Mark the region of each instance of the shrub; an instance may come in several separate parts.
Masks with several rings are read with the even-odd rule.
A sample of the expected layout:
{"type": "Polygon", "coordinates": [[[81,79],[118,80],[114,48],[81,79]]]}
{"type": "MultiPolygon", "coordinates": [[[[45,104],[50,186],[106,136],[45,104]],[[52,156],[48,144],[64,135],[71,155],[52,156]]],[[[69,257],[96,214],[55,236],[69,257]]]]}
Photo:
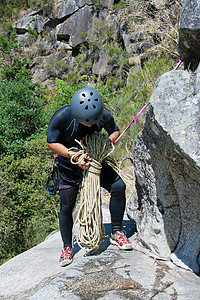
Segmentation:
{"type": "Polygon", "coordinates": [[[0,35],[0,47],[1,55],[0,64],[1,62],[0,69],[0,76],[3,80],[6,79],[6,80],[22,78],[20,77],[24,76],[29,76],[30,78],[30,72],[31,60],[27,60],[21,53],[22,49],[21,43],[20,45],[16,39],[16,32],[14,28],[13,30],[12,24],[9,22],[5,22],[1,25],[4,31],[0,35]]]}
{"type": "Polygon", "coordinates": [[[28,78],[23,77],[20,79],[0,82],[0,120],[1,124],[0,131],[0,153],[7,152],[14,152],[19,153],[23,151],[24,145],[24,141],[37,131],[41,127],[43,126],[43,119],[44,101],[40,97],[40,91],[39,87],[35,84],[28,78]]]}
{"type": "Polygon", "coordinates": [[[127,86],[123,90],[125,94],[129,97],[130,101],[135,101],[138,105],[138,107],[145,104],[149,99],[150,96],[153,91],[154,85],[158,77],[164,73],[172,70],[173,66],[173,61],[168,54],[164,53],[154,52],[149,60],[145,62],[144,67],[139,67],[136,71],[134,68],[130,69],[128,81],[127,86]]]}
{"type": "Polygon", "coordinates": [[[53,156],[46,146],[46,136],[35,139],[27,143],[26,151],[23,158],[14,156],[13,154],[1,156],[0,165],[0,196],[1,200],[0,205],[0,242],[3,246],[0,250],[0,261],[2,264],[6,260],[32,247],[42,241],[49,233],[58,228],[58,216],[59,202],[58,195],[55,197],[50,196],[46,189],[46,182],[51,169],[51,161],[53,156]]]}
{"type": "Polygon", "coordinates": [[[47,65],[47,69],[48,75],[52,76],[50,77],[58,78],[63,76],[63,74],[67,73],[68,67],[66,62],[65,59],[60,59],[60,58],[55,56],[51,56],[48,60],[47,65]]]}
{"type": "Polygon", "coordinates": [[[56,99],[58,107],[58,108],[64,105],[69,104],[74,93],[78,90],[86,86],[82,85],[84,84],[69,83],[59,79],[56,80],[57,92],[56,99]]]}
{"type": "Polygon", "coordinates": [[[13,50],[15,48],[19,49],[16,39],[16,32],[14,31],[10,32],[6,33],[8,34],[1,34],[0,37],[0,51],[5,54],[9,54],[12,48],[13,50]]]}

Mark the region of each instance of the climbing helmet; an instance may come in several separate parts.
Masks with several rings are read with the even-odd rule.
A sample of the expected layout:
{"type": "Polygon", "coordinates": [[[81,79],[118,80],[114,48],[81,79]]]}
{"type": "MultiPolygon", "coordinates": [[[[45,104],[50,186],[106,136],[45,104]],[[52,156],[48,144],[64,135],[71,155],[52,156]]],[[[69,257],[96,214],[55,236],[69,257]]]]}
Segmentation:
{"type": "Polygon", "coordinates": [[[73,115],[81,124],[86,125],[92,125],[97,123],[100,119],[103,113],[103,111],[104,107],[102,98],[100,94],[95,90],[91,88],[83,88],[79,90],[73,95],[73,96],[71,100],[71,110],[73,115]]]}

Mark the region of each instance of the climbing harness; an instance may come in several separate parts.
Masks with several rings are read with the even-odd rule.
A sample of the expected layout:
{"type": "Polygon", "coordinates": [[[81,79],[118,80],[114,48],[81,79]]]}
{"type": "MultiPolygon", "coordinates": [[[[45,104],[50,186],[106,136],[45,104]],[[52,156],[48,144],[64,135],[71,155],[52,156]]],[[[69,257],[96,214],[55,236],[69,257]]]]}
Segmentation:
{"type": "Polygon", "coordinates": [[[72,186],[79,185],[80,182],[75,183],[71,184],[60,184],[58,180],[58,165],[65,167],[65,166],[58,162],[58,156],[57,153],[54,157],[52,164],[53,165],[53,169],[50,175],[47,180],[46,187],[49,194],[55,196],[57,192],[65,189],[71,188],[72,186]]]}

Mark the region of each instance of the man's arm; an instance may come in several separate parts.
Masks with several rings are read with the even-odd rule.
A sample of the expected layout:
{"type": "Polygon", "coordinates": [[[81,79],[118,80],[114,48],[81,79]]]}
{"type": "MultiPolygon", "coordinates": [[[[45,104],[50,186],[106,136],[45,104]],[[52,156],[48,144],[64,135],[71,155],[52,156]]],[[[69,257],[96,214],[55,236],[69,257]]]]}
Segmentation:
{"type": "Polygon", "coordinates": [[[75,152],[70,150],[62,144],[58,143],[47,143],[47,147],[53,152],[59,155],[68,158],[72,158],[70,157],[74,156],[73,159],[76,162],[80,161],[78,164],[78,166],[84,170],[88,169],[89,167],[89,162],[91,159],[87,156],[83,158],[83,154],[78,154],[75,152]]]}
{"type": "Polygon", "coordinates": [[[70,150],[62,144],[60,143],[47,143],[47,145],[48,149],[49,149],[53,152],[57,154],[67,158],[71,158],[72,156],[76,154],[76,153],[70,150]]]}

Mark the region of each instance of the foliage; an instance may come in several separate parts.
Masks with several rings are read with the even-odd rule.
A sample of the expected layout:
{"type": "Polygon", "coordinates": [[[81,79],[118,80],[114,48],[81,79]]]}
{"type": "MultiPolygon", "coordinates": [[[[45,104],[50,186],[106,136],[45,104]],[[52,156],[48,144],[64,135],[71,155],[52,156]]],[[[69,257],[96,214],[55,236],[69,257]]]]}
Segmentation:
{"type": "Polygon", "coordinates": [[[49,195],[45,187],[48,174],[50,173],[51,168],[50,159],[52,156],[47,149],[45,143],[46,137],[36,139],[27,143],[26,151],[24,153],[24,158],[16,157],[12,154],[2,156],[0,162],[0,196],[1,200],[0,205],[0,242],[2,246],[0,252],[0,259],[1,263],[10,258],[35,245],[43,240],[49,233],[58,228],[58,213],[59,203],[58,196],[55,198],[49,195]]]}
{"type": "MultiPolygon", "coordinates": [[[[1,34],[0,37],[0,51],[4,53],[4,54],[8,54],[11,50],[11,49],[16,48],[14,49],[19,48],[16,39],[16,33],[13,29],[10,33],[11,28],[6,30],[10,30],[6,33],[8,34],[1,34]]],[[[6,26],[8,26],[11,24],[9,23],[6,24],[8,25],[4,24],[6,28],[9,28],[6,26]]]]}
{"type": "Polygon", "coordinates": [[[74,93],[78,90],[84,87],[84,84],[68,83],[62,80],[57,79],[56,82],[57,87],[57,91],[56,100],[58,107],[60,107],[64,105],[69,104],[74,93]]]}
{"type": "Polygon", "coordinates": [[[30,71],[31,61],[30,59],[28,60],[21,54],[22,48],[21,44],[17,42],[16,37],[16,32],[14,28],[13,30],[12,24],[9,22],[4,22],[2,25],[3,31],[0,35],[0,49],[1,57],[0,61],[1,65],[0,70],[0,77],[3,79],[7,79],[7,80],[20,78],[23,76],[29,76],[30,79],[30,71]]]}
{"type": "Polygon", "coordinates": [[[40,8],[46,5],[51,6],[52,6],[54,1],[52,0],[48,1],[50,0],[1,0],[0,7],[0,20],[3,21],[7,20],[18,13],[19,9],[24,8],[22,9],[31,8],[40,8]]]}
{"type": "Polygon", "coordinates": [[[14,28],[13,30],[12,24],[9,22],[4,22],[2,25],[2,31],[0,35],[0,50],[4,56],[4,58],[8,57],[8,56],[13,49],[14,49],[16,53],[19,51],[20,51],[20,46],[16,40],[16,32],[14,28]]]}
{"type": "Polygon", "coordinates": [[[74,64],[74,70],[70,72],[67,73],[67,81],[71,83],[74,83],[80,85],[84,82],[87,84],[87,83],[92,77],[92,70],[93,62],[91,57],[88,57],[86,56],[87,51],[84,45],[82,45],[81,49],[81,53],[80,53],[75,57],[74,64]]]}
{"type": "Polygon", "coordinates": [[[18,9],[24,7],[24,8],[27,7],[28,1],[29,0],[1,0],[0,9],[0,17],[1,21],[4,21],[10,18],[13,14],[17,13],[18,9]]]}
{"type": "Polygon", "coordinates": [[[28,78],[22,77],[21,79],[13,80],[6,80],[0,83],[0,120],[1,124],[0,131],[0,153],[8,152],[12,152],[14,151],[18,153],[23,151],[24,145],[24,141],[37,131],[41,127],[43,126],[43,101],[40,97],[40,91],[39,86],[35,84],[28,78]]]}
{"type": "Polygon", "coordinates": [[[159,52],[155,52],[147,62],[145,63],[143,67],[139,67],[136,71],[134,68],[130,69],[129,74],[128,82],[126,88],[123,89],[130,99],[134,99],[138,106],[143,105],[148,101],[150,96],[153,91],[154,84],[159,76],[168,71],[172,70],[173,60],[165,53],[160,54],[159,52]]]}
{"type": "Polygon", "coordinates": [[[65,59],[61,59],[58,57],[54,56],[50,58],[47,63],[47,70],[49,75],[53,77],[58,77],[56,78],[62,77],[60,76],[64,74],[62,73],[67,73],[67,71],[68,67],[66,62],[65,59]]]}
{"type": "Polygon", "coordinates": [[[23,58],[18,58],[17,60],[15,57],[11,64],[7,63],[4,60],[4,64],[2,64],[2,69],[0,69],[0,75],[2,79],[11,80],[9,79],[17,80],[21,78],[22,76],[25,78],[29,78],[30,81],[30,62],[23,58]]]}

